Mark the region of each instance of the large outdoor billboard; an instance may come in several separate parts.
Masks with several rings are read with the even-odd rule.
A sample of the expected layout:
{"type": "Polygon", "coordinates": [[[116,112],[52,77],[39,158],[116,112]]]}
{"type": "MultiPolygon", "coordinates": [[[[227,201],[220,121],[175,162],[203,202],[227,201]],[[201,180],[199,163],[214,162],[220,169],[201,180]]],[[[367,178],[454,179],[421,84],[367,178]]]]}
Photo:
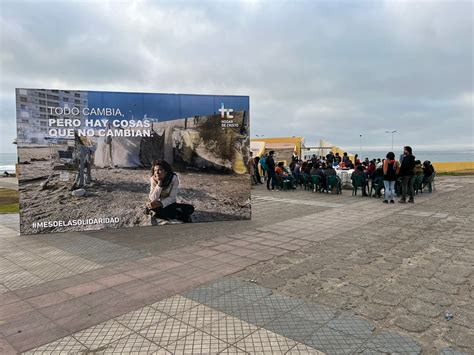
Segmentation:
{"type": "Polygon", "coordinates": [[[249,158],[249,98],[245,96],[229,96],[138,93],[36,89],[16,89],[20,206],[20,234],[27,234],[89,230],[196,222],[251,219],[250,180],[246,163],[249,158]]]}

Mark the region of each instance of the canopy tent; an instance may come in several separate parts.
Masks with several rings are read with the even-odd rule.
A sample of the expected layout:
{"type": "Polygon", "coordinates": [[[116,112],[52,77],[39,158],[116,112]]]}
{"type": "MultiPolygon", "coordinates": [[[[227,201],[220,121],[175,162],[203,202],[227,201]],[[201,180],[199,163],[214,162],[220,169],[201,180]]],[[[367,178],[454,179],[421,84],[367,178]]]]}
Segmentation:
{"type": "MultiPolygon", "coordinates": [[[[303,148],[302,154],[302,158],[309,157],[313,154],[320,156],[326,156],[329,152],[338,153],[342,157],[345,150],[327,141],[323,140],[319,140],[319,144],[316,146],[311,146],[303,148]]],[[[354,161],[354,155],[349,153],[348,154],[349,158],[353,161],[354,161]]]]}
{"type": "Polygon", "coordinates": [[[250,150],[252,153],[254,157],[259,156],[259,157],[263,155],[265,152],[265,142],[257,141],[251,141],[250,144],[250,150]]]}
{"type": "Polygon", "coordinates": [[[163,158],[163,151],[164,135],[154,131],[150,137],[95,137],[94,140],[97,146],[94,156],[94,165],[100,168],[111,167],[132,168],[136,167],[151,166],[153,160],[158,160],[163,158]]]}
{"type": "Polygon", "coordinates": [[[268,141],[265,145],[265,150],[268,154],[269,151],[274,151],[275,153],[274,158],[276,162],[283,161],[288,165],[292,160],[292,156],[296,153],[296,148],[295,143],[286,142],[276,143],[268,143],[268,141]]]}
{"type": "MultiPolygon", "coordinates": [[[[292,147],[294,147],[294,152],[299,156],[301,156],[301,151],[304,147],[304,139],[305,138],[301,137],[291,136],[293,137],[272,137],[264,138],[266,137],[258,138],[252,138],[251,141],[254,142],[263,142],[265,143],[265,147],[268,148],[268,144],[278,144],[283,143],[288,144],[292,144],[292,147]]],[[[280,149],[279,146],[274,146],[273,150],[280,149]]]]}

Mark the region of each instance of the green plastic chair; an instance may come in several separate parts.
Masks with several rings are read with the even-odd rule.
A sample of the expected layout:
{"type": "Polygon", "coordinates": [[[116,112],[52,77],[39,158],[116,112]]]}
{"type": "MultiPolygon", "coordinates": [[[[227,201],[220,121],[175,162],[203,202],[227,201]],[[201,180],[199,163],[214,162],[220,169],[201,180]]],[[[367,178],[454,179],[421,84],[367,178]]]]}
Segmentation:
{"type": "Polygon", "coordinates": [[[305,190],[311,190],[312,188],[312,184],[310,179],[307,174],[304,174],[303,177],[303,185],[305,190]]]}
{"type": "Polygon", "coordinates": [[[293,190],[294,188],[294,186],[291,180],[287,179],[284,178],[283,181],[283,190],[293,190]]]}
{"type": "Polygon", "coordinates": [[[313,193],[314,192],[318,191],[319,193],[321,191],[323,186],[322,182],[322,178],[318,175],[312,175],[311,178],[312,185],[313,189],[313,193]]]}
{"type": "Polygon", "coordinates": [[[384,189],[384,181],[383,177],[380,177],[380,176],[373,179],[372,178],[372,183],[370,187],[369,196],[372,197],[380,197],[382,193],[382,189],[384,189]]]}
{"type": "Polygon", "coordinates": [[[334,191],[338,194],[342,194],[342,183],[340,178],[336,175],[332,175],[327,177],[327,187],[326,192],[329,193],[329,188],[333,193],[334,191]]]}
{"type": "Polygon", "coordinates": [[[352,195],[357,195],[358,188],[360,187],[363,192],[365,188],[365,177],[362,175],[358,175],[354,174],[351,178],[353,187],[352,195]]]}
{"type": "Polygon", "coordinates": [[[278,189],[282,190],[283,188],[283,180],[280,175],[275,174],[276,183],[275,185],[278,189]]]}
{"type": "Polygon", "coordinates": [[[422,191],[427,185],[428,187],[428,192],[430,193],[435,190],[434,179],[435,181],[436,172],[433,172],[429,179],[423,183],[422,184],[422,191]]]}
{"type": "Polygon", "coordinates": [[[418,176],[414,176],[413,185],[414,190],[415,194],[421,193],[423,192],[422,189],[423,180],[424,176],[422,175],[416,175],[418,176]]]}

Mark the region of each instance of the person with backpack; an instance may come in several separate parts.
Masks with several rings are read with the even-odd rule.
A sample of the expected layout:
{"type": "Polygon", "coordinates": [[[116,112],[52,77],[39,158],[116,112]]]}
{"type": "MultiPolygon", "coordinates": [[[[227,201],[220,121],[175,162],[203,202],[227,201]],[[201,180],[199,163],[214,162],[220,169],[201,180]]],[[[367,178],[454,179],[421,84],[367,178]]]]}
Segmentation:
{"type": "Polygon", "coordinates": [[[398,203],[407,203],[406,199],[408,193],[409,196],[408,203],[414,203],[414,190],[412,177],[414,176],[415,157],[412,153],[412,148],[409,146],[405,146],[404,151],[403,158],[400,167],[399,173],[402,179],[402,197],[398,203]]]}
{"type": "Polygon", "coordinates": [[[265,154],[260,158],[260,162],[259,162],[262,169],[263,176],[264,180],[268,180],[268,176],[267,172],[268,168],[266,163],[268,156],[269,155],[265,154]]]}
{"type": "Polygon", "coordinates": [[[386,158],[383,163],[383,168],[384,194],[384,199],[383,203],[394,203],[395,187],[395,183],[397,179],[397,175],[399,174],[400,166],[399,162],[395,159],[395,155],[392,151],[386,154],[386,158]]]}

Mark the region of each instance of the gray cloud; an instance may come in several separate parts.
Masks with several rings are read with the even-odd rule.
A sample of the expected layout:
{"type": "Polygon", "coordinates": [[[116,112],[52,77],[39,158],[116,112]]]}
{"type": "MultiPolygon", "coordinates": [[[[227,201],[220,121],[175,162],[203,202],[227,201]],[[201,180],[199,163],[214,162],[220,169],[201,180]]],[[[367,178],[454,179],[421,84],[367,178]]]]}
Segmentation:
{"type": "Polygon", "coordinates": [[[360,133],[364,135],[364,146],[386,147],[389,137],[383,132],[387,129],[397,129],[397,142],[419,147],[444,149],[473,147],[473,33],[471,1],[440,2],[357,1],[325,2],[304,1],[292,2],[151,2],[34,2],[2,1],[0,15],[0,57],[1,69],[0,106],[1,151],[13,150],[9,143],[15,136],[14,87],[24,87],[161,92],[205,93],[251,95],[252,133],[268,136],[301,135],[312,145],[320,137],[345,147],[358,147],[360,133]]]}

